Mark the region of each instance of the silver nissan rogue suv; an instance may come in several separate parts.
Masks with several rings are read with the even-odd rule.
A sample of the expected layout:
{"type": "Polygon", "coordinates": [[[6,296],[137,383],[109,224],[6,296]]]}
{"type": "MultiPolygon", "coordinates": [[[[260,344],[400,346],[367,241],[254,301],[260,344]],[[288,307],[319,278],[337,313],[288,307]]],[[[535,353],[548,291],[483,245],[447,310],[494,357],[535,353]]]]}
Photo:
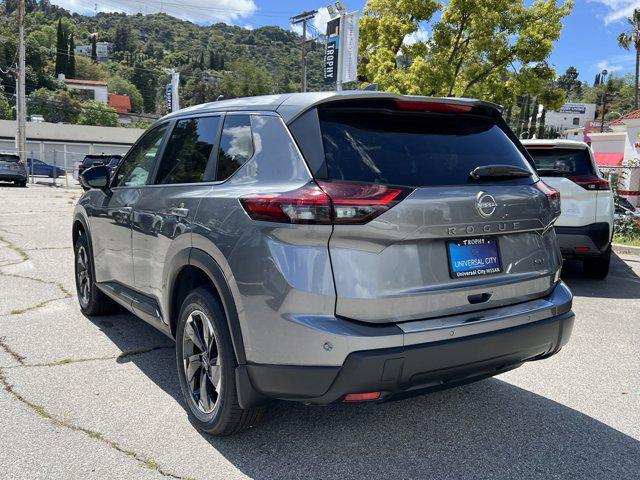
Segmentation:
{"type": "Polygon", "coordinates": [[[568,341],[573,326],[572,295],[560,279],[561,257],[553,225],[560,212],[560,195],[537,178],[530,156],[503,121],[498,105],[467,99],[413,97],[373,92],[325,92],[279,95],[221,101],[184,109],[158,120],[129,151],[112,177],[105,165],[85,170],[81,182],[89,188],[76,207],[73,228],[77,290],[81,310],[88,315],[106,314],[116,302],[175,340],[177,367],[187,409],[196,426],[215,435],[227,435],[258,422],[265,403],[274,398],[321,406],[335,402],[382,401],[459,385],[489,377],[557,353],[568,341]]]}

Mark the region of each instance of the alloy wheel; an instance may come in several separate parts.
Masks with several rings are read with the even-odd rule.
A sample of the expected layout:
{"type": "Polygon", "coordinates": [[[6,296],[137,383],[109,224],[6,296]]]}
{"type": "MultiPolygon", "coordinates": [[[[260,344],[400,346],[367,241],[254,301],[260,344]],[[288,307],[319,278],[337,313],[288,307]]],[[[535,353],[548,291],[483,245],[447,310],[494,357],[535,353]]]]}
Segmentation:
{"type": "Polygon", "coordinates": [[[84,246],[79,246],[76,259],[76,279],[79,299],[83,307],[84,306],[88,305],[90,299],[91,289],[91,281],[90,283],[88,256],[84,246]]]}
{"type": "Polygon", "coordinates": [[[193,402],[201,413],[209,414],[215,410],[219,403],[219,397],[221,389],[221,365],[218,353],[218,342],[210,319],[201,310],[196,310],[190,313],[185,325],[183,336],[183,364],[186,382],[193,402]]]}

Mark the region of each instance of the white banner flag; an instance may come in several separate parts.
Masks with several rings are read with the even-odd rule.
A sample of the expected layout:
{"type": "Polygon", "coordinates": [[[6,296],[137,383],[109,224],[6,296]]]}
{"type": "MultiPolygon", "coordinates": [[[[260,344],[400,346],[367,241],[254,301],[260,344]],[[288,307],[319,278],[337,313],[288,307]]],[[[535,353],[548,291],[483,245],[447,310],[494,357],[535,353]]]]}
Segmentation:
{"type": "Polygon", "coordinates": [[[344,20],[344,32],[339,32],[343,37],[343,41],[342,45],[343,51],[341,54],[342,58],[342,68],[341,70],[342,82],[349,82],[357,80],[358,51],[359,33],[359,12],[355,11],[345,15],[344,20]]]}

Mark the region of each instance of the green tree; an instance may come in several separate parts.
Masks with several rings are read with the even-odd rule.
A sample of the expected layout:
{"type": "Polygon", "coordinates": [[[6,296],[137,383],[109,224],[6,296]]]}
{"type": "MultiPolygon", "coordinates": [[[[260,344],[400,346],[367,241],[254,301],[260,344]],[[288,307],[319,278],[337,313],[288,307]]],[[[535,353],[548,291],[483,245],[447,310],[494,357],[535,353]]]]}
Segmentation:
{"type": "Polygon", "coordinates": [[[122,95],[127,95],[130,99],[133,112],[139,113],[143,111],[144,103],[143,97],[138,89],[134,84],[119,76],[110,76],[107,81],[109,93],[112,93],[122,95]]]}
{"type": "Polygon", "coordinates": [[[536,1],[529,8],[520,0],[451,0],[444,6],[434,0],[369,0],[365,7],[360,30],[361,51],[364,59],[361,71],[369,82],[378,82],[383,90],[414,94],[453,96],[471,96],[506,103],[522,92],[522,71],[526,74],[527,87],[530,94],[539,94],[555,77],[555,73],[545,62],[553,50],[553,42],[559,38],[563,18],[570,13],[573,5],[569,0],[558,6],[555,0],[536,1]],[[408,35],[417,32],[421,23],[431,23],[433,32],[430,39],[409,44],[404,41],[408,35]],[[441,7],[443,11],[439,19],[432,21],[434,15],[441,7]],[[400,63],[396,60],[401,55],[407,61],[400,63]],[[547,68],[534,68],[538,64],[545,64],[547,68]]]}
{"type": "Polygon", "coordinates": [[[579,99],[582,95],[582,84],[579,79],[579,72],[574,66],[570,66],[563,75],[559,75],[557,82],[558,87],[565,91],[568,98],[574,99],[579,99]]]}
{"type": "Polygon", "coordinates": [[[250,61],[238,62],[232,65],[232,71],[225,75],[221,83],[221,91],[224,98],[233,98],[268,94],[272,93],[272,88],[271,79],[269,73],[263,68],[250,61]]]}
{"type": "Polygon", "coordinates": [[[77,123],[81,110],[81,103],[66,90],[62,90],[52,91],[45,88],[41,88],[29,95],[27,99],[27,107],[30,114],[38,114],[43,116],[46,122],[59,123],[77,123]]]}
{"type": "Polygon", "coordinates": [[[95,63],[97,63],[97,39],[95,34],[91,36],[91,60],[95,63]]]}
{"type": "Polygon", "coordinates": [[[68,50],[67,37],[66,32],[62,24],[62,19],[59,18],[57,28],[56,55],[55,70],[55,75],[61,73],[66,74],[68,67],[67,65],[68,61],[68,50]]]}
{"type": "Polygon", "coordinates": [[[79,54],[76,58],[75,78],[78,79],[91,80],[104,81],[107,77],[107,73],[101,64],[93,62],[88,58],[79,54]]]}
{"type": "Polygon", "coordinates": [[[106,126],[117,127],[119,124],[119,117],[116,110],[102,103],[94,101],[86,101],[81,104],[77,123],[83,125],[106,126]]]}
{"type": "Polygon", "coordinates": [[[629,29],[618,36],[618,44],[624,49],[629,50],[633,47],[635,51],[635,80],[634,103],[634,109],[638,109],[638,94],[639,84],[640,62],[640,9],[635,9],[631,17],[627,18],[629,25],[629,29]]]}
{"type": "Polygon", "coordinates": [[[5,95],[4,90],[0,85],[0,120],[14,120],[14,113],[11,105],[7,97],[5,95]]]}
{"type": "Polygon", "coordinates": [[[67,78],[75,78],[76,72],[75,44],[74,34],[72,32],[69,37],[69,48],[68,52],[67,73],[67,78]]]}

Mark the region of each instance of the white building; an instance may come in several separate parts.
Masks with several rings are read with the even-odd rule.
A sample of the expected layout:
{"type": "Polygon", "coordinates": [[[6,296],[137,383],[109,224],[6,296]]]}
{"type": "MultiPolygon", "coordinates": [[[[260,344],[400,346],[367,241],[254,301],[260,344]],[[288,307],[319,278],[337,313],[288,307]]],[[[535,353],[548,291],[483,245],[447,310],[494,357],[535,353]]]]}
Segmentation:
{"type": "Polygon", "coordinates": [[[635,205],[640,205],[640,109],[623,116],[609,124],[609,130],[602,133],[597,132],[590,132],[591,145],[596,161],[602,172],[611,175],[613,180],[619,179],[618,193],[625,196],[635,205]]]}
{"type": "MultiPolygon", "coordinates": [[[[96,42],[96,50],[97,60],[100,62],[104,62],[108,61],[110,52],[112,51],[112,43],[108,42],[96,42]]],[[[75,47],[75,53],[85,56],[90,57],[92,48],[91,43],[86,45],[79,45],[75,47]]]]}
{"type": "Polygon", "coordinates": [[[555,127],[557,130],[562,131],[584,127],[586,123],[595,119],[596,109],[596,104],[588,103],[567,103],[557,111],[546,111],[545,124],[548,127],[555,127]]]}
{"type": "Polygon", "coordinates": [[[108,92],[107,83],[102,81],[71,79],[67,79],[63,74],[59,74],[58,79],[65,84],[68,88],[76,90],[76,93],[79,98],[83,100],[93,100],[104,104],[108,104],[108,92]]]}

